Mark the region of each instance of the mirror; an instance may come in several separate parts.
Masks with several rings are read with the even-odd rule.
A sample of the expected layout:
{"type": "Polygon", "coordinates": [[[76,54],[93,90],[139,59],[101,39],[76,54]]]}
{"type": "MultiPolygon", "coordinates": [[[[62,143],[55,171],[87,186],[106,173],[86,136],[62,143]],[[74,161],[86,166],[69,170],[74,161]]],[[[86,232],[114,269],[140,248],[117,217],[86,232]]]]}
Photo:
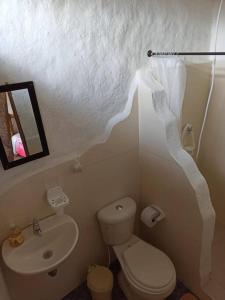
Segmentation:
{"type": "Polygon", "coordinates": [[[36,159],[40,158],[49,154],[49,152],[39,109],[34,87],[33,82],[25,82],[23,83],[0,85],[0,156],[2,163],[4,169],[8,169],[36,159]]]}

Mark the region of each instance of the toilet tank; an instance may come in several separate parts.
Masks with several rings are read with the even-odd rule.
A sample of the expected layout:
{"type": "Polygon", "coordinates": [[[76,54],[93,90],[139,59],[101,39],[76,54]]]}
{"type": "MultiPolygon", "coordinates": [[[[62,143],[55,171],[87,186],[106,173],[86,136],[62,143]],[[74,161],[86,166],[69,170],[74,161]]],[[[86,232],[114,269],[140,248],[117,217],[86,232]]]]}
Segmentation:
{"type": "Polygon", "coordinates": [[[133,229],[134,225],[136,209],[136,202],[131,198],[127,197],[116,201],[105,207],[100,210],[97,215],[98,220],[100,225],[103,238],[106,244],[111,245],[116,245],[124,243],[129,240],[133,233],[133,229]]]}

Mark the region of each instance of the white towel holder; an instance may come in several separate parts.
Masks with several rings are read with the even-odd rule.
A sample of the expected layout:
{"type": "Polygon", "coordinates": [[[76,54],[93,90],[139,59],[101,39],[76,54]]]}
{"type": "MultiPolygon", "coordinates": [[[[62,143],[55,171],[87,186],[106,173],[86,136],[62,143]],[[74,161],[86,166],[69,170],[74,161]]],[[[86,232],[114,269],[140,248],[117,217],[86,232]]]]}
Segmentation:
{"type": "Polygon", "coordinates": [[[189,154],[193,156],[194,154],[195,148],[196,148],[195,144],[195,140],[193,128],[192,124],[188,123],[186,124],[185,124],[182,131],[181,140],[184,150],[188,152],[189,154]]]}

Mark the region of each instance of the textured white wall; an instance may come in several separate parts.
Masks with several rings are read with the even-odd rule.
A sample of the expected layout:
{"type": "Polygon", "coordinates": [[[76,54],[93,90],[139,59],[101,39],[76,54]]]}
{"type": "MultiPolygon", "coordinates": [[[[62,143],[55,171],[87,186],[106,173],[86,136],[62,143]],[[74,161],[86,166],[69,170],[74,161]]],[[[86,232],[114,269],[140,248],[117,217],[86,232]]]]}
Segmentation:
{"type": "Polygon", "coordinates": [[[127,99],[128,87],[136,69],[147,61],[146,53],[147,49],[160,50],[208,50],[210,42],[211,22],[213,13],[214,1],[210,0],[169,0],[109,0],[75,0],[60,1],[0,0],[0,82],[16,82],[28,80],[34,81],[51,153],[50,158],[22,167],[3,173],[0,169],[0,180],[6,181],[17,174],[26,173],[33,168],[37,169],[42,165],[48,165],[49,161],[67,154],[83,152],[92,144],[101,139],[108,120],[123,109],[127,99]]]}
{"type": "MultiPolygon", "coordinates": [[[[219,12],[220,4],[221,4],[221,0],[215,0],[214,11],[214,20],[212,28],[211,43],[211,51],[215,51],[215,47],[216,47],[216,51],[224,51],[225,43],[224,35],[225,15],[225,1],[223,0],[223,1],[219,18],[218,29],[218,33],[216,29],[217,21],[216,23],[219,12]],[[216,35],[216,31],[217,33],[217,38],[216,35]]],[[[218,61],[224,61],[224,56],[217,56],[216,59],[218,61]]]]}
{"type": "MultiPolygon", "coordinates": [[[[218,34],[216,46],[217,51],[225,51],[225,40],[224,35],[225,17],[225,1],[223,0],[219,22],[218,30],[218,34]]],[[[217,58],[218,61],[225,61],[225,57],[223,56],[217,58]]],[[[215,43],[213,40],[212,47],[215,47],[215,43]]],[[[218,6],[217,4],[217,9],[216,13],[218,13],[219,4],[218,6]]],[[[216,29],[213,30],[216,32],[216,29]]]]}

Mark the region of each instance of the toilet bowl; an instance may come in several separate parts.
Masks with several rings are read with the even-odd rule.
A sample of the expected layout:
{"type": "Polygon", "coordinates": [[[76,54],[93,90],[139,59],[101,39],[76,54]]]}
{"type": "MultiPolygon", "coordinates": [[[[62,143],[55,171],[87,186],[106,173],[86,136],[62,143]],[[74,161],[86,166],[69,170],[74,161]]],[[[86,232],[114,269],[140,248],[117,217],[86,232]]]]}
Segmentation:
{"type": "Polygon", "coordinates": [[[118,280],[121,288],[126,296],[128,300],[163,300],[171,294],[176,284],[176,272],[173,264],[167,255],[160,250],[132,234],[136,211],[136,204],[134,200],[130,198],[123,198],[123,199],[116,201],[100,210],[97,215],[100,225],[104,241],[107,245],[111,245],[120,263],[122,269],[118,276],[118,280]]]}
{"type": "Polygon", "coordinates": [[[170,259],[162,251],[143,241],[134,234],[129,241],[121,245],[113,246],[114,251],[120,263],[122,271],[119,275],[119,283],[124,293],[129,300],[160,300],[164,299],[170,295],[174,289],[176,284],[176,274],[174,266],[170,259]]]}

